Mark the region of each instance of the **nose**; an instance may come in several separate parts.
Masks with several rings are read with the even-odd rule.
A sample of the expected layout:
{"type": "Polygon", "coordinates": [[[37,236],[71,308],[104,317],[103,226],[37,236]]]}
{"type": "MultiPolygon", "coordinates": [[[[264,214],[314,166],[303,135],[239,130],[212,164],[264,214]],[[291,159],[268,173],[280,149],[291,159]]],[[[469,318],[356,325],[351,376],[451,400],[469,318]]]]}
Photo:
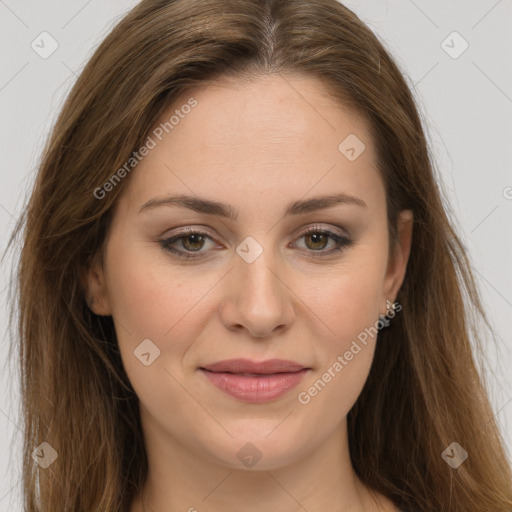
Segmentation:
{"type": "Polygon", "coordinates": [[[240,331],[245,330],[253,337],[260,338],[270,337],[277,332],[281,333],[289,328],[295,315],[294,304],[294,294],[284,275],[283,268],[274,257],[271,250],[264,250],[258,258],[250,263],[237,255],[235,257],[233,270],[228,274],[224,292],[225,296],[221,308],[221,318],[227,329],[240,331]]]}

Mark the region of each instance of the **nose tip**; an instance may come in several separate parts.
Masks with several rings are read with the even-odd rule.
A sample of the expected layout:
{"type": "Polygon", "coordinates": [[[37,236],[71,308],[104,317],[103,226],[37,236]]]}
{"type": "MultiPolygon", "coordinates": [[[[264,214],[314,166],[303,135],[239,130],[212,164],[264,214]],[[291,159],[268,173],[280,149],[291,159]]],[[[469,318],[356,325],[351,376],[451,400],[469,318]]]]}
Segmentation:
{"type": "Polygon", "coordinates": [[[291,323],[294,312],[290,294],[282,278],[275,269],[275,264],[270,253],[262,250],[258,256],[254,258],[254,254],[259,251],[253,242],[246,239],[246,245],[240,244],[242,249],[248,249],[245,255],[250,254],[252,262],[241,256],[230,280],[229,290],[222,311],[223,321],[228,328],[239,330],[245,328],[254,338],[265,338],[276,332],[285,330],[291,323]]]}

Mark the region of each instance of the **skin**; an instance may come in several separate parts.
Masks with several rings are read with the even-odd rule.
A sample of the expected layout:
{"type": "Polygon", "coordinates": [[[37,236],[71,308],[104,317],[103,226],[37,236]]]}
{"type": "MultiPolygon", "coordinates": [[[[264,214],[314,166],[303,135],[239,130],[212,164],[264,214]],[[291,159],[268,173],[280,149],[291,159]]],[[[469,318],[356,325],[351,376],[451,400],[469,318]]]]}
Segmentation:
{"type": "MultiPolygon", "coordinates": [[[[390,259],[384,184],[376,167],[376,155],[366,122],[352,110],[338,106],[327,94],[321,82],[313,78],[270,75],[243,84],[226,81],[199,87],[179,100],[161,117],[163,122],[192,95],[199,103],[140,163],[131,174],[114,213],[103,259],[88,270],[88,284],[95,314],[113,316],[123,362],[139,401],[150,472],[143,489],[147,512],[249,510],[253,512],[327,511],[364,512],[397,510],[389,500],[365,487],[355,474],[349,459],[346,416],[362,390],[369,372],[377,338],[370,336],[360,352],[307,404],[298,402],[298,393],[311,387],[350,347],[353,340],[386,312],[386,299],[394,301],[404,277],[411,244],[412,212],[402,211],[399,221],[399,243],[390,259]],[[232,357],[257,359],[282,358],[299,362],[311,369],[297,388],[266,404],[247,404],[225,394],[210,383],[197,367],[232,357]],[[227,203],[239,212],[236,221],[175,206],[161,206],[138,212],[145,202],[171,194],[186,194],[227,203]],[[321,210],[282,217],[288,202],[341,192],[363,199],[367,206],[340,204],[321,210]],[[199,250],[203,257],[185,260],[163,248],[159,240],[176,235],[185,226],[193,226],[210,237],[203,242],[185,237],[172,245],[183,252],[199,250]],[[314,255],[337,247],[334,239],[319,240],[302,232],[311,225],[351,238],[355,243],[323,258],[314,255]],[[349,134],[355,134],[367,147],[357,159],[351,162],[337,148],[349,134]],[[160,349],[160,355],[147,367],[133,354],[138,345],[148,337],[160,349]],[[262,255],[249,264],[235,250],[250,235],[263,249],[262,255]],[[263,457],[249,469],[236,455],[247,442],[253,442],[263,457]]],[[[139,495],[132,503],[131,512],[143,511],[139,495]]]]}

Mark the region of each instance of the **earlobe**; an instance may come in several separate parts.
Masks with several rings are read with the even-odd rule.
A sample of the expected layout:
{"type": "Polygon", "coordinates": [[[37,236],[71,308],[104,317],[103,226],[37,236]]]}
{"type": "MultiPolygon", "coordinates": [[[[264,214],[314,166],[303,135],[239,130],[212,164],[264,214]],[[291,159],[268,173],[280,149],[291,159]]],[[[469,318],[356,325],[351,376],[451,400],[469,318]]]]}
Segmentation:
{"type": "Polygon", "coordinates": [[[81,275],[81,282],[87,304],[90,310],[97,315],[102,316],[107,316],[111,315],[111,307],[105,280],[104,270],[102,265],[97,256],[90,264],[88,268],[84,268],[81,275]]]}
{"type": "Polygon", "coordinates": [[[398,240],[393,252],[393,258],[389,261],[383,290],[384,300],[388,298],[392,301],[394,301],[402,284],[405,277],[407,265],[411,249],[413,225],[414,221],[412,210],[404,210],[399,214],[397,230],[398,240]]]}

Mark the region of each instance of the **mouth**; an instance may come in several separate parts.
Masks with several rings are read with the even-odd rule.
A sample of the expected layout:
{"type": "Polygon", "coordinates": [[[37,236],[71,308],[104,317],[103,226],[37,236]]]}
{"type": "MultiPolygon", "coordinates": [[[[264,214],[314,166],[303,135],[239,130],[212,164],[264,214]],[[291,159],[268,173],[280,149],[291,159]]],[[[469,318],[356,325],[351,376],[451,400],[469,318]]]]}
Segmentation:
{"type": "Polygon", "coordinates": [[[247,403],[265,403],[276,399],[284,395],[293,388],[298,385],[310,368],[296,362],[279,359],[275,359],[258,362],[246,359],[231,359],[203,366],[198,369],[205,375],[209,382],[229,396],[247,403]]]}

